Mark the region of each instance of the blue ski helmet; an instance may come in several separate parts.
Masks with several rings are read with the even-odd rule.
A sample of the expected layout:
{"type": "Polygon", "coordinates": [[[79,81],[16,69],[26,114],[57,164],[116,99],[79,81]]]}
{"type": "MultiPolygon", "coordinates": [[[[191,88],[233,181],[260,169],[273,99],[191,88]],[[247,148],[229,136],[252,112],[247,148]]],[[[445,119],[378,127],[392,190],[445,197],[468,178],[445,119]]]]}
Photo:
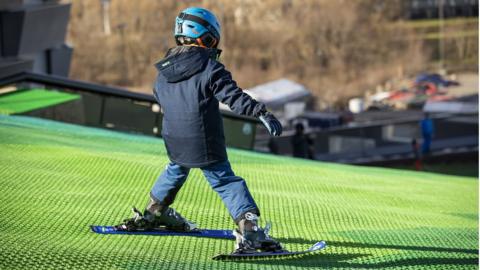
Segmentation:
{"type": "Polygon", "coordinates": [[[216,48],[220,40],[220,25],[214,14],[207,9],[195,7],[189,7],[181,12],[176,18],[174,34],[177,45],[195,44],[201,46],[211,48],[216,48]]]}

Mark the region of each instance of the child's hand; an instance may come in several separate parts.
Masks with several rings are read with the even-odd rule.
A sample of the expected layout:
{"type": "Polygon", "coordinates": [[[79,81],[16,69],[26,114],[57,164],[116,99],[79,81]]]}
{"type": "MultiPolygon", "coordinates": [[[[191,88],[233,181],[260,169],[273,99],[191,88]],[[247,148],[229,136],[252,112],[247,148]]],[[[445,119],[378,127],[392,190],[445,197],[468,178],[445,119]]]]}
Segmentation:
{"type": "Polygon", "coordinates": [[[270,134],[274,136],[280,136],[282,132],[282,126],[280,122],[278,120],[273,114],[269,112],[266,112],[259,117],[259,118],[267,129],[270,134]]]}

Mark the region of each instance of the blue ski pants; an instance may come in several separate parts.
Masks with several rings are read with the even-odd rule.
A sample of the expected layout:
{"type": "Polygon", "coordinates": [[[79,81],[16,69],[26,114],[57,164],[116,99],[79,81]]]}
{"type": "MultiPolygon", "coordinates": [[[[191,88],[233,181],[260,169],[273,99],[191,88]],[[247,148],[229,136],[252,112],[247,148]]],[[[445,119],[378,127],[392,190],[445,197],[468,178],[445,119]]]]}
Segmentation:
{"type": "MultiPolygon", "coordinates": [[[[260,214],[257,206],[252,196],[249,191],[244,179],[235,175],[228,160],[201,168],[204,175],[213,189],[218,193],[234,221],[237,222],[242,218],[244,213],[249,212],[260,214]]],[[[173,203],[175,196],[187,179],[190,169],[171,162],[170,162],[164,171],[158,178],[153,187],[150,194],[153,200],[162,205],[168,206],[173,203]]]]}
{"type": "Polygon", "coordinates": [[[422,152],[425,154],[430,152],[431,145],[432,139],[432,135],[428,133],[424,133],[423,136],[422,152]]]}

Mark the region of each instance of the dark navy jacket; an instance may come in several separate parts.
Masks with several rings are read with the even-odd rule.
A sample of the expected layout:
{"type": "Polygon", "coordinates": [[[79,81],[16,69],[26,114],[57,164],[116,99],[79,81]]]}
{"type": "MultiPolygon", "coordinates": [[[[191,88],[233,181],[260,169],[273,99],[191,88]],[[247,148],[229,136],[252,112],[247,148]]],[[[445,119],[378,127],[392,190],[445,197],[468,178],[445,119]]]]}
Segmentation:
{"type": "Polygon", "coordinates": [[[256,101],[240,89],[232,78],[230,72],[219,62],[213,59],[214,50],[210,49],[192,46],[182,46],[171,49],[166,57],[155,65],[159,71],[154,88],[154,94],[164,113],[162,128],[162,133],[170,160],[175,163],[189,168],[200,167],[227,160],[222,118],[219,109],[219,101],[229,106],[237,114],[257,117],[265,111],[265,105],[256,101]]]}

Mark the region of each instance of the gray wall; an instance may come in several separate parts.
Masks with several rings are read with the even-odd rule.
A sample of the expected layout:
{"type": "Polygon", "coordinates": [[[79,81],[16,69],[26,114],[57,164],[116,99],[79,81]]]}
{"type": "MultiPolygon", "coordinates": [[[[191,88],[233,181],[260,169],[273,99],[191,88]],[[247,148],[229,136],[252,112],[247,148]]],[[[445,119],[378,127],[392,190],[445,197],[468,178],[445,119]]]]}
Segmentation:
{"type": "Polygon", "coordinates": [[[71,58],[73,49],[65,43],[65,39],[70,13],[70,4],[62,4],[57,1],[27,0],[2,0],[0,3],[0,67],[0,76],[8,75],[19,70],[24,70],[42,73],[64,76],[68,76],[71,58]],[[27,61],[30,65],[24,65],[27,61]]]}

